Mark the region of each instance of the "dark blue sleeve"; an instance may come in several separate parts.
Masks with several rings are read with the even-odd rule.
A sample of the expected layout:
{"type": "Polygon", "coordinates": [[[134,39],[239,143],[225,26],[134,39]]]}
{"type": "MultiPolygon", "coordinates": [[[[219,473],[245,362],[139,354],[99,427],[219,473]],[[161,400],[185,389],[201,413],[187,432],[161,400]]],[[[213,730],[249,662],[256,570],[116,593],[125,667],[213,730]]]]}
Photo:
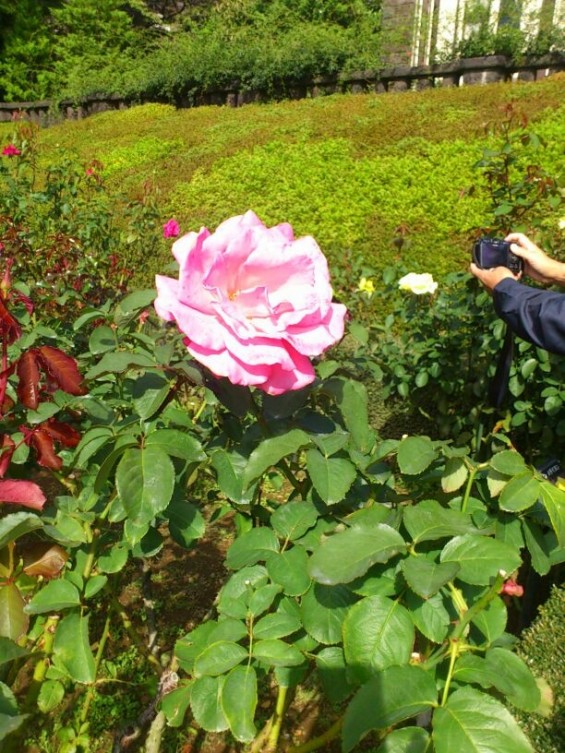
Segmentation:
{"type": "Polygon", "coordinates": [[[494,308],[498,315],[508,324],[512,331],[520,337],[544,349],[557,354],[565,354],[565,294],[535,288],[523,285],[511,278],[505,278],[494,287],[493,296],[494,308]]]}

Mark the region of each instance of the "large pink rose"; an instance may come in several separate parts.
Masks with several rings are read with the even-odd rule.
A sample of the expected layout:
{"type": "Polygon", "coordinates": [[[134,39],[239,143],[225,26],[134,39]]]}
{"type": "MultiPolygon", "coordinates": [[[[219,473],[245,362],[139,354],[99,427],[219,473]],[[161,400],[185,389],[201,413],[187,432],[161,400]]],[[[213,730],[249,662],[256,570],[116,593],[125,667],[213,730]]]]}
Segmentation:
{"type": "Polygon", "coordinates": [[[253,385],[272,395],[302,388],[314,380],[315,374],[309,358],[319,355],[343,336],[346,306],[333,303],[326,259],[312,236],[295,239],[291,226],[285,223],[268,229],[252,211],[221,223],[213,234],[203,227],[199,233],[191,232],[175,241],[172,251],[180,266],[178,280],[162,276],[156,278],[158,295],[154,305],[158,315],[168,321],[175,321],[186,337],[185,342],[190,353],[216,375],[226,377],[234,384],[253,385]]]}

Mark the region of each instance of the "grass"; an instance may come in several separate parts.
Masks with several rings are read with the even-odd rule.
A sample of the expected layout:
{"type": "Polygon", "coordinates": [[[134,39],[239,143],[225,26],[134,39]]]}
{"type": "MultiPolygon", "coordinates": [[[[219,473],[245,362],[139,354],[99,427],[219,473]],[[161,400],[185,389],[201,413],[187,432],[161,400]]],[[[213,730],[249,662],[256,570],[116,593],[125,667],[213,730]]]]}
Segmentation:
{"type": "MultiPolygon", "coordinates": [[[[540,82],[438,89],[419,92],[379,94],[350,94],[238,108],[212,107],[178,110],[168,105],[149,104],[122,111],[107,112],[78,122],[68,121],[41,132],[39,138],[50,157],[58,150],[72,150],[85,164],[95,158],[103,164],[107,184],[135,196],[148,181],[158,193],[164,221],[174,215],[185,232],[205,225],[212,228],[228,216],[253,208],[267,224],[290,221],[298,235],[313,234],[336,268],[346,256],[363,260],[378,271],[399,258],[415,271],[432,271],[438,275],[466,266],[471,233],[490,221],[488,198],[475,164],[491,140],[489,128],[504,121],[509,104],[546,140],[547,146],[535,159],[551,174],[559,177],[565,173],[565,158],[561,146],[565,132],[565,107],[562,102],[565,75],[559,74],[540,82]],[[401,255],[395,243],[400,229],[406,239],[401,255]]],[[[147,284],[169,259],[131,260],[137,267],[136,284],[147,284]]],[[[8,140],[11,126],[1,124],[0,135],[8,140]]]]}

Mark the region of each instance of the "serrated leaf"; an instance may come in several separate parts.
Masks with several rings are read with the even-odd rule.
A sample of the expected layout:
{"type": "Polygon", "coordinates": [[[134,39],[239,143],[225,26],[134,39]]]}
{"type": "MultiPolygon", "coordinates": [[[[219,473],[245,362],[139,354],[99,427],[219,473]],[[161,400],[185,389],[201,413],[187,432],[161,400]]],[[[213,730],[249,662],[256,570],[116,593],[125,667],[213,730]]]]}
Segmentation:
{"type": "Polygon", "coordinates": [[[421,727],[410,726],[394,730],[387,735],[383,743],[377,749],[375,753],[428,753],[430,741],[429,733],[421,727]]]}
{"type": "Polygon", "coordinates": [[[515,549],[507,543],[482,536],[465,535],[456,537],[447,543],[440,556],[441,562],[454,562],[460,565],[460,570],[456,577],[467,583],[479,585],[487,585],[497,575],[500,570],[510,573],[518,569],[521,564],[521,558],[515,549]]]}
{"type": "Polygon", "coordinates": [[[248,657],[248,653],[246,649],[238,643],[231,641],[216,641],[205,648],[196,658],[194,664],[194,676],[199,677],[206,675],[215,676],[223,674],[228,671],[248,657]]]}
{"type": "Polygon", "coordinates": [[[493,469],[502,474],[509,476],[513,476],[523,472],[526,470],[526,465],[524,460],[520,454],[513,450],[504,450],[498,453],[497,453],[490,459],[489,464],[493,469]]]}
{"type": "Polygon", "coordinates": [[[106,325],[100,325],[91,332],[89,339],[89,350],[94,355],[99,355],[108,351],[117,349],[118,343],[115,332],[112,328],[106,325]]]}
{"type": "Polygon", "coordinates": [[[565,547],[565,491],[555,486],[549,482],[541,482],[540,487],[541,495],[543,504],[549,517],[560,547],[565,547]]]}
{"type": "Polygon", "coordinates": [[[437,563],[419,555],[406,558],[401,563],[401,568],[405,578],[409,586],[413,591],[424,599],[428,598],[438,592],[440,588],[448,582],[453,580],[459,570],[459,566],[456,562],[437,563]]]}
{"type": "Polygon", "coordinates": [[[4,548],[7,544],[32,531],[43,527],[43,522],[40,517],[32,513],[24,512],[11,513],[0,519],[0,550],[4,548]]]}
{"type": "Polygon", "coordinates": [[[169,381],[162,373],[153,371],[148,371],[136,379],[133,385],[132,394],[132,402],[135,410],[140,417],[145,420],[150,418],[161,407],[168,395],[170,390],[170,385],[169,381]]]}
{"type": "Polygon", "coordinates": [[[267,570],[271,579],[282,587],[285,594],[292,596],[299,596],[305,593],[308,589],[311,583],[311,579],[308,573],[308,555],[302,547],[296,546],[283,552],[272,554],[267,560],[266,564],[267,570]]]}
{"type": "Polygon", "coordinates": [[[444,492],[449,493],[456,491],[464,484],[468,477],[469,472],[467,466],[462,458],[453,457],[448,459],[441,479],[441,485],[444,492]]]}
{"type": "Polygon", "coordinates": [[[384,523],[372,526],[359,524],[329,537],[314,551],[309,563],[309,575],[318,582],[327,585],[349,582],[366,573],[371,566],[378,562],[386,562],[393,556],[406,548],[406,544],[399,532],[384,523]]]}
{"type": "Polygon", "coordinates": [[[145,447],[154,446],[158,447],[169,455],[193,463],[198,463],[204,461],[206,457],[201,444],[193,435],[185,431],[181,431],[176,429],[159,429],[148,434],[145,439],[145,447]]]}
{"type": "Polygon", "coordinates": [[[501,703],[486,694],[471,688],[463,688],[454,692],[448,699],[445,705],[436,709],[433,716],[433,740],[436,753],[452,753],[456,750],[460,753],[534,753],[534,750],[515,720],[501,703]]]}
{"type": "Polygon", "coordinates": [[[343,624],[343,646],[350,676],[360,683],[367,681],[378,671],[393,665],[400,665],[408,663],[413,648],[415,635],[413,622],[408,611],[396,601],[379,595],[363,598],[350,608],[343,624]]]}
{"type": "Polygon", "coordinates": [[[179,500],[173,499],[166,509],[165,514],[169,522],[169,531],[175,542],[184,547],[189,548],[199,539],[204,535],[206,526],[204,518],[197,506],[185,500],[179,500]]]}
{"type": "Polygon", "coordinates": [[[409,665],[390,667],[380,672],[359,690],[346,710],[342,735],[342,751],[349,753],[370,730],[390,727],[426,711],[437,704],[437,691],[432,675],[419,667],[409,665]]]}
{"type": "Polygon", "coordinates": [[[54,612],[80,605],[80,595],[78,590],[73,584],[66,580],[51,580],[39,591],[35,594],[31,600],[26,606],[25,613],[32,614],[39,614],[52,611],[54,612]]]}
{"type": "Polygon", "coordinates": [[[326,504],[331,505],[337,504],[344,499],[356,477],[357,473],[355,466],[348,460],[344,458],[327,457],[314,448],[306,452],[307,469],[314,487],[321,498],[326,504]]]}
{"type": "Polygon", "coordinates": [[[219,449],[212,452],[211,457],[211,464],[217,475],[217,480],[220,491],[224,494],[232,501],[238,504],[249,503],[253,497],[254,491],[254,487],[244,490],[243,483],[243,477],[249,459],[235,452],[228,452],[223,449],[219,449]]]}
{"type": "Polygon", "coordinates": [[[165,715],[169,727],[177,728],[182,726],[191,698],[192,683],[179,687],[164,695],[160,703],[161,709],[165,715]]]}
{"type": "Polygon", "coordinates": [[[21,647],[12,640],[4,636],[0,636],[0,666],[8,663],[12,661],[23,657],[29,654],[28,650],[21,647]]]}
{"type": "Polygon", "coordinates": [[[99,362],[86,373],[85,378],[90,381],[107,374],[123,373],[132,368],[150,368],[156,364],[147,355],[122,351],[117,352],[105,353],[99,362]]]}
{"type": "Polygon", "coordinates": [[[173,464],[168,455],[159,448],[150,446],[142,448],[130,448],[125,451],[116,469],[116,485],[118,493],[129,518],[134,523],[139,524],[151,522],[157,514],[165,510],[171,499],[175,482],[175,473],[173,464]]]}
{"type": "Polygon", "coordinates": [[[424,599],[413,593],[409,592],[405,595],[404,604],[408,610],[415,626],[420,633],[434,643],[441,644],[448,635],[451,619],[450,615],[445,606],[441,594],[437,593],[429,598],[424,599]]]}
{"type": "Polygon", "coordinates": [[[301,449],[312,443],[307,433],[299,429],[293,429],[285,434],[264,440],[251,454],[247,463],[244,474],[243,487],[248,487],[252,482],[261,477],[263,473],[271,467],[274,466],[283,458],[296,453],[301,449]]]}
{"type": "Polygon", "coordinates": [[[298,666],[304,662],[304,656],[294,645],[285,643],[284,641],[276,639],[265,639],[260,640],[253,644],[253,655],[257,660],[270,666],[285,667],[298,666]]]}
{"type": "Polygon", "coordinates": [[[94,682],[96,678],[95,662],[90,643],[88,628],[89,616],[83,616],[77,612],[73,612],[62,618],[57,627],[54,640],[53,653],[55,664],[58,668],[63,669],[74,682],[89,684],[94,682]]]}
{"type": "Polygon", "coordinates": [[[293,615],[282,612],[275,612],[264,616],[256,623],[253,629],[253,634],[255,639],[276,639],[285,637],[299,630],[302,626],[299,618],[293,615]]]}
{"type": "Polygon", "coordinates": [[[432,441],[428,437],[415,436],[402,439],[398,447],[397,460],[401,472],[410,475],[415,475],[421,473],[427,469],[437,457],[437,454],[432,441]]]}
{"type": "Polygon", "coordinates": [[[319,514],[314,504],[308,501],[294,501],[281,505],[272,515],[270,521],[271,525],[279,537],[290,541],[294,541],[304,535],[308,529],[315,525],[318,518],[319,514]]]}
{"type": "Polygon", "coordinates": [[[264,526],[263,528],[254,528],[238,537],[230,547],[227,553],[226,560],[226,566],[231,569],[238,570],[245,566],[252,565],[262,560],[264,561],[273,552],[278,552],[279,548],[279,542],[273,530],[264,526]]]}
{"type": "Polygon", "coordinates": [[[221,698],[224,677],[217,677],[205,676],[195,680],[191,690],[190,705],[196,722],[204,729],[211,732],[221,732],[229,729],[229,724],[222,709],[221,698]]]}
{"type": "Polygon", "coordinates": [[[477,531],[469,515],[450,508],[445,508],[437,501],[433,499],[427,499],[405,508],[403,515],[403,522],[414,543],[439,539],[477,531]]]}
{"type": "Polygon", "coordinates": [[[500,494],[499,503],[500,508],[509,512],[518,512],[531,508],[538,500],[541,493],[541,482],[536,479],[531,471],[527,470],[515,476],[505,485],[500,494]]]}
{"type": "Polygon", "coordinates": [[[342,625],[349,608],[358,600],[357,596],[344,586],[325,586],[315,583],[303,597],[301,604],[301,619],[306,630],[316,641],[327,645],[341,642],[342,636],[342,625]]]}
{"type": "Polygon", "coordinates": [[[342,648],[337,646],[330,646],[319,651],[316,655],[316,667],[325,694],[332,703],[339,703],[347,698],[351,693],[355,686],[349,682],[347,675],[347,669],[344,654],[342,648]]]}
{"type": "Polygon", "coordinates": [[[250,666],[236,667],[230,671],[224,681],[221,693],[221,702],[223,711],[233,735],[239,742],[248,743],[253,740],[257,732],[254,722],[255,711],[257,704],[257,678],[254,668],[250,666]]]}
{"type": "Polygon", "coordinates": [[[42,682],[37,701],[38,708],[41,712],[46,714],[49,713],[61,703],[65,694],[65,690],[63,684],[56,680],[46,680],[42,682]]]}
{"type": "Polygon", "coordinates": [[[8,638],[14,641],[18,641],[27,631],[29,623],[29,619],[24,609],[25,603],[17,587],[14,583],[10,583],[0,587],[0,636],[8,638]]]}

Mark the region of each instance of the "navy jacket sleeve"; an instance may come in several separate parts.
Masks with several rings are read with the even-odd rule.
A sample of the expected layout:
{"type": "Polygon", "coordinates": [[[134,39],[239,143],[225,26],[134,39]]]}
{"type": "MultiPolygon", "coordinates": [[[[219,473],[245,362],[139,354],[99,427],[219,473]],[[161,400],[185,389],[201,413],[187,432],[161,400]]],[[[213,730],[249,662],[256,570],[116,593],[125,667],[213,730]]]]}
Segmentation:
{"type": "Polygon", "coordinates": [[[508,324],[512,331],[520,337],[544,349],[557,354],[565,354],[565,294],[535,288],[523,285],[511,278],[506,278],[496,285],[493,294],[494,307],[498,315],[508,324]]]}

